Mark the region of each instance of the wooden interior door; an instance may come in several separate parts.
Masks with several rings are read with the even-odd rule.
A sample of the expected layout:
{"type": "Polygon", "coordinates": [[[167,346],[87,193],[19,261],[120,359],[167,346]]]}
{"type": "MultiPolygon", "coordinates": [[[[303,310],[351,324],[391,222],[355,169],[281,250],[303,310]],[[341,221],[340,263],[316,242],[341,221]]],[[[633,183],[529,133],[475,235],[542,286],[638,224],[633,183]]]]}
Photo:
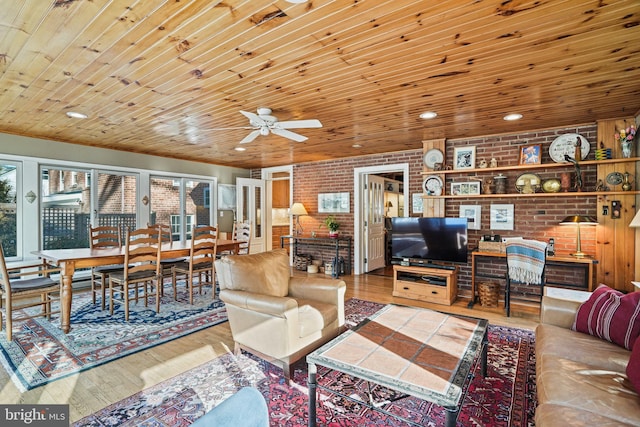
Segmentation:
{"type": "Polygon", "coordinates": [[[366,234],[365,273],[385,266],[385,240],[384,217],[384,178],[373,175],[368,175],[367,180],[367,187],[365,199],[365,205],[366,218],[365,226],[366,234]]]}

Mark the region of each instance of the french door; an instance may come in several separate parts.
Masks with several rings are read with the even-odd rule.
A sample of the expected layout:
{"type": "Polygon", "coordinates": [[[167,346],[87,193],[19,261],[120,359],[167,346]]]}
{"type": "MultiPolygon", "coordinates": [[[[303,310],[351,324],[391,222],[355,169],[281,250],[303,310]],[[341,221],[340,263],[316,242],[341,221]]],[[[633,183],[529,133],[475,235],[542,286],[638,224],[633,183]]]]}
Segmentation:
{"type": "Polygon", "coordinates": [[[236,220],[242,222],[249,222],[251,226],[251,230],[250,253],[257,253],[265,251],[265,230],[266,226],[265,203],[265,180],[245,178],[237,178],[236,186],[237,196],[237,216],[236,220]]]}

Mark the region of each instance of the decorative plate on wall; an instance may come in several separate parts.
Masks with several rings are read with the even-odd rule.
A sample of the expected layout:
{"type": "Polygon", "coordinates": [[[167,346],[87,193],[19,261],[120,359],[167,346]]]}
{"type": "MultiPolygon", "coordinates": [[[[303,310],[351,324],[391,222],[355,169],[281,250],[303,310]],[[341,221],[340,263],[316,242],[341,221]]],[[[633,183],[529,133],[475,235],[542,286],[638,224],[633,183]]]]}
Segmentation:
{"type": "Polygon", "coordinates": [[[431,169],[434,169],[436,163],[442,163],[444,160],[444,156],[441,150],[434,148],[429,150],[424,154],[423,161],[425,166],[431,169]]]}
{"type": "Polygon", "coordinates": [[[562,163],[566,162],[564,155],[568,155],[572,158],[574,158],[576,144],[578,139],[580,139],[581,159],[582,160],[586,158],[590,150],[590,145],[586,138],[579,134],[572,133],[570,134],[564,134],[557,137],[551,144],[549,148],[549,154],[552,160],[557,163],[562,163]]]}
{"type": "Polygon", "coordinates": [[[430,175],[425,178],[423,182],[423,191],[428,195],[434,196],[438,196],[442,195],[443,183],[442,179],[436,175],[430,175]]]}
{"type": "Polygon", "coordinates": [[[606,177],[606,182],[610,185],[618,185],[622,183],[623,181],[623,175],[619,172],[610,172],[606,177]]]}

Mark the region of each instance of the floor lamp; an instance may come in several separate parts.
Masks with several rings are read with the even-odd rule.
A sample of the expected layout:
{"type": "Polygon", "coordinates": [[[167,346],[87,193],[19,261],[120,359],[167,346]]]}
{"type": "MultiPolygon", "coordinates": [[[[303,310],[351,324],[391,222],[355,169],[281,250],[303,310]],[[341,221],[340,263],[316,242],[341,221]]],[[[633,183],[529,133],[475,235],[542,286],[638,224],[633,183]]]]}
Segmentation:
{"type": "Polygon", "coordinates": [[[573,216],[568,216],[561,221],[560,225],[577,225],[577,235],[576,240],[577,248],[576,252],[571,254],[572,256],[580,258],[585,257],[587,254],[581,251],[581,244],[580,225],[597,225],[597,221],[593,218],[588,216],[580,215],[571,215],[573,216]]]}
{"type": "Polygon", "coordinates": [[[294,216],[296,221],[295,226],[294,235],[301,235],[303,231],[302,227],[300,223],[300,215],[309,215],[303,204],[299,202],[294,202],[290,209],[290,215],[294,216]]]}

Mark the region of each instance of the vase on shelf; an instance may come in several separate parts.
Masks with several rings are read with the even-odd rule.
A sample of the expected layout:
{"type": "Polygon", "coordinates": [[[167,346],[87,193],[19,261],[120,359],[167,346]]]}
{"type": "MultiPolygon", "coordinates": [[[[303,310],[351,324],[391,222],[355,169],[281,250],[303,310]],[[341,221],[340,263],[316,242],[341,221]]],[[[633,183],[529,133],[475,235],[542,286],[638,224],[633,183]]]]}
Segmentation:
{"type": "Polygon", "coordinates": [[[560,183],[561,181],[560,187],[563,192],[568,192],[571,186],[571,174],[567,172],[563,172],[560,176],[560,183]]]}
{"type": "Polygon", "coordinates": [[[631,157],[632,141],[626,140],[621,143],[622,147],[622,152],[623,158],[629,158],[631,157]]]}
{"type": "Polygon", "coordinates": [[[621,187],[623,191],[630,191],[632,188],[633,177],[632,176],[629,172],[625,172],[623,175],[623,181],[621,187]]]}

